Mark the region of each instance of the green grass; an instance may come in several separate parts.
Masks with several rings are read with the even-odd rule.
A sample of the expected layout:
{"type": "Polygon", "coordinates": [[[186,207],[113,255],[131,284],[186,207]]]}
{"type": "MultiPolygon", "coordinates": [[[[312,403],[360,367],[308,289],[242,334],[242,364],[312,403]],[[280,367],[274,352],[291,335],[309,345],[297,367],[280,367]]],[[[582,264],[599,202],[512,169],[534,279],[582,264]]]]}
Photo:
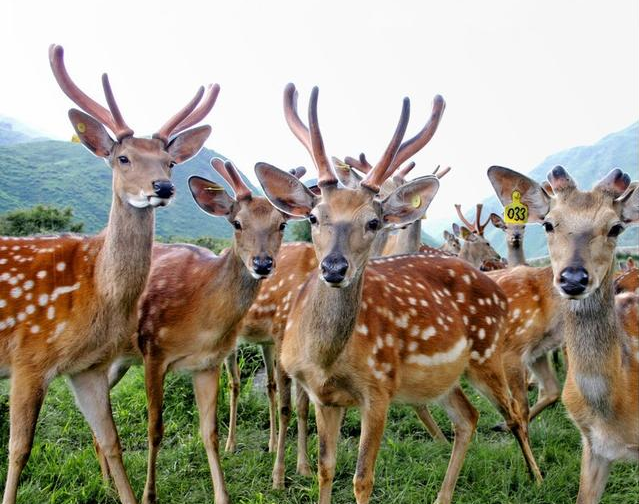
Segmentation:
{"type": "MultiPolygon", "coordinates": [[[[472,390],[466,389],[471,401],[482,411],[478,431],[471,445],[456,488],[455,503],[550,504],[573,503],[577,494],[580,453],[579,435],[560,404],[545,411],[531,426],[532,447],[545,477],[544,485],[536,486],[528,479],[522,457],[511,435],[492,432],[491,427],[500,421],[500,417],[485,400],[472,390]]],[[[102,483],[88,428],[73,402],[72,396],[64,380],[58,378],[52,384],[40,417],[33,453],[22,477],[18,502],[23,504],[116,503],[117,497],[114,491],[102,483]]],[[[232,502],[241,504],[312,503],[318,498],[317,478],[305,478],[295,474],[294,421],[287,452],[287,490],[272,491],[270,477],[273,455],[267,453],[268,417],[265,396],[253,389],[250,377],[256,366],[255,353],[245,351],[244,372],[245,377],[241,394],[237,453],[222,455],[226,481],[232,502]]],[[[376,481],[372,503],[428,503],[434,500],[447,466],[450,446],[431,441],[410,407],[393,406],[376,466],[376,481]]],[[[158,492],[161,503],[213,503],[212,488],[204,449],[199,439],[196,410],[189,376],[171,374],[166,382],[165,435],[158,466],[158,492]]],[[[113,392],[114,411],[125,451],[125,463],[135,491],[140,497],[144,485],[146,462],[146,415],[142,370],[134,367],[113,392]]],[[[353,503],[352,478],[356,461],[359,426],[358,412],[353,410],[347,414],[342,430],[333,497],[333,503],[353,503]]],[[[629,504],[639,502],[639,475],[637,466],[620,462],[613,470],[602,502],[610,504],[629,504]]],[[[0,482],[3,486],[7,468],[8,416],[8,382],[0,382],[0,482]]],[[[228,396],[225,389],[220,398],[221,434],[225,437],[228,415],[228,396]]],[[[432,411],[447,436],[451,433],[449,422],[437,406],[432,411]]],[[[312,464],[317,460],[317,440],[315,434],[310,441],[312,464]]]]}

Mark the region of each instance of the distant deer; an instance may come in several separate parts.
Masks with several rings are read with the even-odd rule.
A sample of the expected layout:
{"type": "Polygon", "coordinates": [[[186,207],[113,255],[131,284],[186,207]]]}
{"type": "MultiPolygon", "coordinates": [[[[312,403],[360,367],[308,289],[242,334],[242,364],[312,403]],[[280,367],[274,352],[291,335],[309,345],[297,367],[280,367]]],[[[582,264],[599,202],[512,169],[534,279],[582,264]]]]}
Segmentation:
{"type": "Polygon", "coordinates": [[[209,87],[206,97],[202,87],[191,102],[174,116],[151,139],[135,137],[125,122],[116,103],[106,73],[102,79],[108,110],[87,96],[73,83],[64,66],[62,46],[52,45],[48,53],[53,73],[63,92],[88,114],[75,109],[69,110],[69,118],[82,144],[110,165],[113,176],[113,196],[107,228],[96,236],[63,235],[0,239],[0,377],[11,377],[9,462],[3,504],[15,504],[20,475],[30,455],[38,415],[50,381],[60,374],[68,375],[79,407],[93,431],[104,453],[121,501],[128,504],[136,501],[123,466],[120,445],[112,417],[106,371],[106,365],[119,346],[135,331],[137,303],[149,275],[154,231],[154,208],[169,204],[175,193],[170,179],[172,167],[196,155],[211,132],[209,125],[186,130],[202,120],[213,107],[219,91],[218,85],[209,87]],[[117,137],[112,139],[105,126],[117,137]]]}
{"type": "Polygon", "coordinates": [[[560,316],[564,323],[565,340],[569,363],[562,399],[571,417],[581,432],[583,450],[577,504],[598,503],[605,489],[612,462],[623,459],[639,462],[639,354],[629,351],[634,345],[615,316],[615,299],[613,289],[614,255],[618,237],[628,226],[639,223],[639,191],[636,183],[631,184],[629,176],[618,169],[612,171],[589,191],[580,191],[573,180],[563,167],[557,166],[547,175],[555,196],[549,195],[538,183],[519,173],[502,167],[490,167],[488,175],[501,202],[506,205],[511,202],[513,191],[517,190],[529,211],[529,222],[543,224],[547,234],[554,285],[561,297],[560,316]]]}
{"type": "Polygon", "coordinates": [[[229,184],[235,194],[235,198],[228,195],[221,185],[195,175],[189,178],[189,187],[198,206],[208,214],[226,218],[235,230],[232,245],[220,257],[201,247],[180,244],[164,245],[156,244],[153,249],[153,262],[147,287],[141,298],[138,331],[127,350],[111,368],[111,386],[116,383],[130,365],[142,358],[145,370],[145,382],[149,413],[149,448],[147,476],[143,500],[144,504],[156,502],[156,462],[163,433],[162,411],[164,379],[168,371],[186,371],[193,374],[193,383],[200,419],[200,430],[207,454],[217,504],[229,503],[218,453],[217,408],[220,366],[236,346],[238,325],[258,294],[261,280],[267,278],[276,267],[275,257],[280,246],[288,216],[275,209],[264,197],[253,195],[232,163],[216,158],[211,161],[213,167],[229,184]]]}
{"type": "Polygon", "coordinates": [[[469,262],[478,268],[488,262],[493,266],[499,269],[499,264],[501,260],[500,256],[484,236],[484,231],[490,220],[489,218],[485,223],[481,224],[481,215],[483,204],[476,204],[475,222],[471,223],[465,218],[461,210],[461,205],[457,204],[455,206],[457,214],[464,225],[460,226],[453,224],[453,228],[456,235],[461,237],[464,241],[459,254],[459,257],[469,262]]]}
{"type": "Polygon", "coordinates": [[[447,230],[443,230],[444,244],[439,248],[444,252],[454,255],[459,256],[461,249],[461,244],[458,237],[453,233],[452,233],[447,230]]]}
{"type": "MultiPolygon", "coordinates": [[[[440,503],[450,502],[455,483],[477,420],[477,413],[456,383],[471,358],[491,367],[506,309],[506,297],[493,282],[465,262],[454,258],[435,258],[422,254],[374,259],[367,264],[371,246],[378,230],[388,225],[401,226],[421,217],[438,189],[438,180],[432,176],[422,177],[405,184],[381,201],[374,199],[382,183],[405,161],[412,144],[426,132],[433,135],[445,106],[442,98],[436,97],[430,121],[416,137],[401,143],[408,122],[409,102],[405,99],[399,125],[381,160],[355,190],[337,187],[337,180],[327,158],[317,120],[317,87],[311,94],[308,129],[297,115],[294,85],[285,89],[285,113],[290,128],[311,154],[319,173],[320,197],[311,192],[289,174],[264,163],[256,165],[256,173],[270,201],[282,211],[298,217],[306,216],[311,222],[314,246],[320,266],[317,274],[310,275],[292,302],[279,355],[282,368],[302,385],[315,404],[320,444],[319,476],[321,504],[330,502],[339,427],[345,407],[359,406],[362,416],[362,430],[354,487],[357,503],[368,503],[372,489],[374,464],[381,440],[388,407],[392,399],[418,404],[438,398],[455,424],[456,436],[450,464],[438,498],[440,503]],[[480,335],[470,343],[471,333],[480,335]]],[[[482,377],[470,372],[471,381],[480,382],[482,377]]],[[[494,372],[503,373],[500,362],[494,372]]]]}
{"type": "Polygon", "coordinates": [[[526,262],[524,250],[524,243],[525,225],[521,224],[507,224],[502,217],[494,213],[490,213],[490,219],[493,225],[505,233],[507,249],[507,261],[508,267],[511,267],[528,264],[526,262]]]}

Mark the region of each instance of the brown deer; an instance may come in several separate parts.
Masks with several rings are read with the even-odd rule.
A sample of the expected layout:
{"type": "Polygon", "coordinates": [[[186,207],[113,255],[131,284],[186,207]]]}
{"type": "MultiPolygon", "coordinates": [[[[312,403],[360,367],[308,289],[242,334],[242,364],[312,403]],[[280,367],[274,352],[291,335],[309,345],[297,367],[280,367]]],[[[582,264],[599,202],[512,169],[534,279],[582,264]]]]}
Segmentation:
{"type": "Polygon", "coordinates": [[[337,187],[337,180],[327,158],[317,120],[317,87],[312,91],[309,109],[309,130],[296,113],[294,85],[285,89],[285,112],[290,128],[311,154],[319,173],[320,196],[315,195],[289,174],[264,163],[256,165],[256,173],[270,201],[283,212],[310,219],[319,272],[310,275],[292,302],[280,351],[280,365],[306,390],[315,404],[320,444],[319,477],[321,503],[329,503],[335,466],[336,444],[344,408],[357,405],[362,413],[362,431],[354,487],[357,503],[368,503],[372,489],[374,466],[388,408],[392,399],[417,404],[438,398],[455,424],[456,437],[449,467],[438,497],[440,503],[449,502],[478,417],[456,382],[472,358],[493,369],[483,377],[470,371],[469,378],[484,390],[487,375],[504,371],[494,357],[507,307],[505,296],[495,284],[464,261],[453,258],[437,258],[423,254],[373,259],[368,263],[370,248],[379,228],[405,225],[423,216],[439,185],[435,176],[420,177],[400,187],[381,202],[375,199],[381,185],[405,159],[417,137],[434,134],[445,105],[441,97],[436,97],[430,121],[417,136],[401,144],[408,120],[409,102],[405,99],[400,122],[385,154],[356,190],[337,187]],[[480,336],[471,343],[471,333],[480,336]]]}
{"type": "Polygon", "coordinates": [[[510,203],[513,191],[518,190],[529,210],[529,222],[542,223],[547,233],[554,287],[561,297],[559,310],[564,324],[565,341],[569,364],[562,399],[571,417],[581,432],[583,449],[578,504],[599,503],[613,462],[620,459],[639,460],[639,355],[630,351],[632,344],[616,317],[613,287],[614,254],[618,236],[626,227],[639,222],[639,191],[636,183],[631,185],[629,176],[618,169],[612,171],[589,191],[581,191],[563,167],[557,166],[547,175],[555,196],[549,195],[538,183],[519,173],[502,167],[490,167],[488,175],[501,202],[505,205],[510,203]]]}
{"type": "Polygon", "coordinates": [[[122,503],[135,503],[135,498],[124,469],[118,437],[112,417],[105,366],[119,346],[135,331],[137,303],[149,275],[154,229],[154,208],[169,204],[175,190],[170,180],[171,168],[197,154],[212,130],[208,125],[186,130],[203,119],[214,105],[219,89],[218,85],[210,87],[205,98],[203,87],[188,105],[175,115],[150,139],[134,137],[119,111],[106,74],[101,77],[109,110],[93,101],[74,84],[65,69],[62,46],[51,45],[49,55],[53,73],[61,88],[85,113],[75,109],[69,110],[69,118],[82,144],[96,155],[105,158],[113,172],[113,196],[107,228],[96,236],[63,235],[0,239],[0,376],[11,377],[9,462],[3,504],[15,503],[20,475],[29,457],[38,415],[50,381],[60,374],[68,375],[79,407],[96,436],[104,453],[122,503]],[[113,140],[104,126],[116,136],[113,140]]]}
{"type": "Polygon", "coordinates": [[[615,294],[618,294],[626,292],[633,292],[638,293],[637,290],[639,287],[639,271],[632,258],[628,258],[627,262],[623,266],[616,277],[613,281],[614,290],[615,294]]]}
{"type": "Polygon", "coordinates": [[[507,261],[508,267],[512,267],[522,265],[527,265],[524,250],[524,245],[525,225],[521,224],[507,224],[502,217],[494,213],[490,213],[490,219],[493,225],[505,233],[505,236],[507,248],[507,261]]]}
{"type": "Polygon", "coordinates": [[[156,462],[163,433],[162,412],[164,379],[168,371],[177,370],[191,372],[200,419],[200,430],[207,454],[217,504],[229,502],[218,453],[217,401],[220,366],[236,346],[238,326],[258,293],[261,280],[268,277],[276,267],[275,257],[280,246],[288,216],[278,211],[263,197],[253,195],[232,163],[216,158],[210,164],[229,184],[236,196],[232,199],[219,184],[197,176],[189,177],[189,187],[198,206],[208,214],[225,217],[235,229],[232,245],[220,257],[201,247],[179,244],[154,246],[152,267],[147,287],[141,298],[138,329],[129,346],[113,365],[110,373],[113,386],[133,362],[143,359],[149,414],[149,448],[147,478],[143,499],[144,503],[156,502],[156,462]]]}
{"type": "Polygon", "coordinates": [[[457,204],[455,206],[457,214],[464,225],[460,226],[453,224],[453,228],[456,235],[460,236],[464,241],[459,254],[459,257],[469,262],[478,268],[490,263],[490,269],[500,269],[504,266],[500,266],[501,257],[484,236],[485,227],[490,223],[490,218],[483,224],[481,224],[481,213],[483,206],[482,204],[476,204],[475,222],[471,223],[465,218],[461,210],[461,205],[457,204]]]}

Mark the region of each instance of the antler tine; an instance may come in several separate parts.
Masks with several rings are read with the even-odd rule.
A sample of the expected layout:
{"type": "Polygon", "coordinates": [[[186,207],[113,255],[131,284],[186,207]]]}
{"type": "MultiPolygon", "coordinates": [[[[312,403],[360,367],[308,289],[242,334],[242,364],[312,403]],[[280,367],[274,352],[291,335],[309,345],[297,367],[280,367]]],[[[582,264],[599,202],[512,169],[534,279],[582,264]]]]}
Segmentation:
{"type": "Polygon", "coordinates": [[[230,160],[225,161],[220,158],[213,158],[210,162],[215,171],[227,182],[235,194],[237,200],[247,199],[251,198],[251,192],[239,174],[239,172],[230,160]]]}
{"type": "Polygon", "coordinates": [[[95,101],[83,92],[71,79],[65,67],[64,60],[64,50],[62,46],[52,44],[49,48],[49,57],[51,68],[55,78],[63,92],[75,103],[83,110],[101,122],[115,133],[118,133],[118,127],[111,112],[95,101]]]}
{"type": "Polygon", "coordinates": [[[381,184],[392,174],[396,167],[394,161],[407,127],[410,115],[410,100],[404,97],[400,118],[394,134],[380,161],[375,166],[359,184],[365,187],[376,193],[379,192],[381,184]]]}
{"type": "Polygon", "coordinates": [[[476,226],[475,226],[477,233],[481,236],[483,236],[484,230],[486,226],[490,220],[490,216],[487,220],[482,226],[481,221],[481,213],[483,208],[483,204],[479,203],[476,206],[476,217],[475,215],[476,226]]]}
{"type": "Polygon", "coordinates": [[[179,124],[189,116],[194,110],[202,98],[204,91],[204,87],[201,85],[197,92],[190,102],[167,121],[157,132],[153,134],[153,138],[161,139],[167,145],[168,141],[172,133],[179,124]]]}
{"type": "Polygon", "coordinates": [[[440,172],[439,171],[440,166],[438,165],[436,169],[433,171],[433,175],[436,175],[437,178],[440,179],[450,172],[451,168],[450,166],[447,167],[440,172]]]}
{"type": "Polygon", "coordinates": [[[284,92],[284,108],[285,118],[289,127],[298,140],[302,143],[312,157],[313,153],[310,137],[310,132],[299,116],[297,110],[297,91],[293,82],[286,85],[284,92]]]}
{"type": "Polygon", "coordinates": [[[296,168],[294,168],[289,170],[289,174],[290,173],[296,177],[297,179],[301,179],[306,173],[306,169],[304,166],[300,166],[296,168]]]}
{"type": "Polygon", "coordinates": [[[417,165],[414,161],[411,161],[399,170],[398,175],[403,179],[407,176],[410,171],[417,165]]]}
{"type": "Polygon", "coordinates": [[[102,83],[107,103],[111,112],[112,117],[113,117],[116,129],[114,132],[119,142],[125,137],[133,135],[133,131],[125,122],[115,99],[107,74],[105,72],[102,76],[102,83]]]}
{"type": "Polygon", "coordinates": [[[356,159],[352,157],[348,156],[344,159],[345,163],[359,171],[367,175],[373,167],[368,161],[364,153],[360,153],[359,158],[360,159],[356,159]]]}
{"type": "Polygon", "coordinates": [[[202,100],[196,108],[172,130],[172,135],[174,135],[185,130],[201,121],[209,114],[216,102],[220,91],[220,86],[217,84],[209,84],[206,88],[206,92],[202,100]]]}
{"type": "Polygon", "coordinates": [[[309,105],[309,121],[310,137],[312,149],[312,157],[318,170],[319,175],[318,180],[318,186],[323,187],[329,186],[337,184],[337,179],[333,171],[327,156],[325,150],[318,120],[317,107],[319,89],[316,85],[312,90],[309,105]]]}
{"type": "Polygon", "coordinates": [[[437,129],[445,108],[445,101],[441,95],[436,95],[433,100],[433,106],[430,118],[424,127],[413,137],[403,142],[398,151],[392,164],[393,168],[402,164],[414,155],[426,145],[431,140],[437,129]]]}
{"type": "Polygon", "coordinates": [[[461,211],[461,205],[459,204],[454,204],[455,208],[457,212],[458,216],[464,225],[472,232],[476,231],[475,226],[472,224],[466,219],[461,211]]]}

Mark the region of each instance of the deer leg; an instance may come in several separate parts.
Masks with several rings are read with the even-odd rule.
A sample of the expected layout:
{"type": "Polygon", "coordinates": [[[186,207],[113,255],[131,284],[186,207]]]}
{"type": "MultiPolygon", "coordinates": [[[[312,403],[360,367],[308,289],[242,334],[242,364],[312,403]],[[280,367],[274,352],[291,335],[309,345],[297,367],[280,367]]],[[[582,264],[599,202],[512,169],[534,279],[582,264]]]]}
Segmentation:
{"type": "Polygon", "coordinates": [[[547,407],[559,401],[561,388],[553,368],[546,353],[528,365],[539,383],[539,393],[537,401],[530,410],[529,422],[547,407]]]}
{"type": "MultiPolygon", "coordinates": [[[[508,352],[503,355],[502,361],[507,384],[513,399],[517,405],[521,414],[524,418],[528,418],[529,414],[528,393],[527,371],[526,367],[523,363],[521,358],[518,354],[508,352]]],[[[495,426],[493,429],[497,431],[508,432],[509,428],[504,422],[495,426]]]]}
{"type": "Polygon", "coordinates": [[[318,467],[319,490],[320,490],[319,504],[330,504],[331,500],[332,486],[335,470],[338,438],[341,424],[344,412],[344,408],[323,406],[316,403],[315,405],[318,433],[319,454],[318,467]]]}
{"type": "Polygon", "coordinates": [[[276,458],[272,474],[273,486],[274,489],[284,489],[286,437],[291,413],[291,379],[283,370],[279,372],[280,367],[276,366],[276,370],[277,386],[279,398],[279,428],[276,454],[276,458]]]}
{"type": "Polygon", "coordinates": [[[511,397],[502,363],[500,358],[493,357],[482,365],[469,367],[468,376],[475,387],[485,395],[498,409],[506,421],[507,426],[518,442],[531,476],[540,484],[543,479],[531,449],[528,434],[528,418],[522,412],[519,404],[511,397]]]}
{"type": "Polygon", "coordinates": [[[368,504],[373,489],[375,464],[382,438],[389,404],[388,399],[376,398],[376,400],[371,402],[375,407],[368,406],[362,409],[361,430],[356,471],[353,481],[355,497],[357,504],[368,504]]]}
{"type": "Polygon", "coordinates": [[[240,389],[240,375],[237,360],[237,349],[227,356],[225,360],[225,365],[229,382],[230,401],[229,414],[229,428],[228,435],[225,447],[225,452],[234,452],[236,449],[236,436],[237,420],[238,400],[240,389]]]}
{"type": "Polygon", "coordinates": [[[307,476],[312,476],[308,455],[307,440],[308,442],[308,424],[309,402],[309,398],[305,390],[298,384],[296,384],[296,402],[297,420],[298,438],[297,461],[297,471],[300,475],[307,476]]]}
{"type": "Polygon", "coordinates": [[[133,504],[137,502],[129,482],[122,459],[122,451],[115,424],[113,419],[109,393],[109,385],[106,369],[90,369],[70,376],[70,384],[74,392],[77,405],[83,414],[96,438],[101,451],[106,459],[109,472],[112,477],[122,503],[133,504]]]}
{"type": "Polygon", "coordinates": [[[462,467],[469,444],[475,431],[479,416],[478,412],[468,400],[459,386],[455,386],[447,395],[440,399],[440,403],[444,408],[454,426],[454,439],[452,451],[447,470],[440,490],[435,504],[450,504],[457,479],[462,467]]]}
{"type": "Polygon", "coordinates": [[[436,440],[443,441],[448,443],[448,440],[443,433],[440,428],[435,421],[430,412],[427,405],[414,405],[413,407],[417,415],[424,425],[431,436],[436,440]]]}
{"type": "Polygon", "coordinates": [[[579,490],[576,502],[576,504],[598,504],[604,491],[610,471],[611,465],[610,461],[592,452],[590,444],[588,440],[582,437],[582,455],[579,490]]]}
{"type": "Polygon", "coordinates": [[[47,386],[44,379],[29,372],[14,369],[11,379],[10,402],[10,434],[9,443],[8,470],[2,504],[15,504],[20,475],[29,458],[33,442],[36,425],[42,403],[46,394],[47,386]]]}
{"type": "MultiPolygon", "coordinates": [[[[114,362],[108,369],[108,385],[110,390],[118,384],[130,368],[130,365],[123,363],[114,362]]],[[[110,481],[111,474],[110,473],[107,460],[105,455],[101,449],[94,433],[92,431],[93,442],[103,478],[106,482],[110,481]]]]}
{"type": "Polygon", "coordinates": [[[151,504],[155,503],[157,499],[156,488],[156,463],[159,450],[163,435],[163,421],[162,417],[163,399],[163,387],[166,371],[166,367],[165,363],[151,355],[147,355],[144,360],[145,374],[145,386],[147,399],[148,417],[148,452],[147,475],[143,497],[143,504],[151,504]]]}
{"type": "Polygon", "coordinates": [[[216,504],[226,504],[230,502],[225,486],[223,472],[219,456],[219,446],[217,422],[217,405],[219,386],[220,368],[216,367],[213,369],[200,371],[194,374],[193,381],[196,401],[200,418],[200,430],[207,454],[213,485],[216,504]]]}
{"type": "Polygon", "coordinates": [[[261,346],[267,377],[267,392],[269,404],[269,423],[270,427],[269,432],[269,438],[268,451],[273,453],[276,449],[277,437],[277,401],[276,396],[277,388],[275,374],[276,370],[275,369],[276,366],[274,352],[274,346],[270,344],[261,345],[261,346]]]}

